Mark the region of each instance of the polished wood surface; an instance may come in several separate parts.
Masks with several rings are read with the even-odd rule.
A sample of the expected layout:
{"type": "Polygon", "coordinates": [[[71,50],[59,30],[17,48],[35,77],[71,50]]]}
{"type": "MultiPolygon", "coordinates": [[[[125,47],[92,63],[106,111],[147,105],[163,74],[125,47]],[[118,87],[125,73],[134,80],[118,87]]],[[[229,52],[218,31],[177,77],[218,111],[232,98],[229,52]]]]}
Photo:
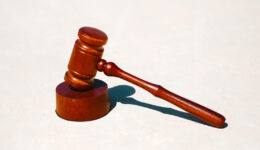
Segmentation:
{"type": "Polygon", "coordinates": [[[169,91],[162,87],[162,86],[151,83],[134,76],[126,72],[121,69],[115,64],[113,62],[109,62],[107,63],[103,58],[97,65],[98,70],[100,71],[104,71],[105,74],[109,76],[114,76],[128,81],[148,91],[154,95],[155,96],[163,99],[181,108],[202,120],[214,126],[219,127],[223,127],[225,120],[224,116],[212,110],[194,102],[187,99],[169,91]]]}
{"type": "Polygon", "coordinates": [[[101,58],[104,50],[102,46],[107,42],[107,35],[103,32],[97,29],[90,27],[84,27],[80,28],[78,33],[79,39],[75,42],[68,66],[68,70],[65,74],[65,82],[74,88],[80,90],[87,90],[92,88],[93,80],[97,72],[96,65],[101,58]]]}
{"type": "Polygon", "coordinates": [[[79,39],[76,40],[74,46],[70,59],[68,66],[68,70],[65,74],[65,81],[56,87],[56,111],[59,116],[65,119],[69,120],[80,121],[84,121],[97,119],[103,116],[108,113],[110,108],[110,104],[107,87],[106,83],[100,80],[94,79],[97,71],[96,65],[100,60],[104,50],[102,46],[107,42],[107,35],[103,32],[95,28],[89,27],[84,27],[79,29],[78,34],[79,39]]]}
{"type": "Polygon", "coordinates": [[[94,120],[99,118],[105,115],[109,112],[110,108],[110,103],[108,93],[108,87],[106,83],[100,80],[95,79],[93,83],[93,87],[91,90],[83,91],[79,91],[71,88],[68,84],[64,82],[58,85],[56,89],[56,113],[61,117],[67,120],[78,121],[83,121],[94,120]]]}
{"type": "MultiPolygon", "coordinates": [[[[79,30],[78,34],[79,38],[75,43],[68,66],[68,70],[65,75],[65,82],[76,90],[79,91],[93,90],[93,79],[96,74],[97,70],[102,71],[109,76],[113,76],[121,78],[141,87],[154,95],[167,101],[179,107],[195,116],[204,121],[216,127],[223,127],[225,121],[225,117],[218,113],[212,110],[178,95],[171,92],[162,87],[162,86],[151,83],[134,76],[122,70],[113,63],[111,62],[107,63],[105,60],[101,59],[104,50],[102,45],[106,44],[108,38],[106,34],[100,30],[94,28],[88,27],[84,27],[79,30]]],[[[62,97],[58,96],[57,100],[58,99],[65,99],[62,97]]],[[[88,105],[88,109],[92,109],[90,105],[88,105]]],[[[107,106],[100,106],[99,108],[103,108],[107,106]]],[[[75,97],[79,93],[74,93],[75,97]]],[[[97,100],[99,98],[92,98],[97,100]]],[[[73,103],[79,102],[78,100],[73,103]]],[[[79,107],[82,105],[76,105],[79,107]]],[[[104,111],[107,111],[107,109],[103,110],[104,111]]],[[[69,105],[65,107],[70,107],[69,105]]],[[[98,110],[102,111],[101,109],[98,110]]]]}

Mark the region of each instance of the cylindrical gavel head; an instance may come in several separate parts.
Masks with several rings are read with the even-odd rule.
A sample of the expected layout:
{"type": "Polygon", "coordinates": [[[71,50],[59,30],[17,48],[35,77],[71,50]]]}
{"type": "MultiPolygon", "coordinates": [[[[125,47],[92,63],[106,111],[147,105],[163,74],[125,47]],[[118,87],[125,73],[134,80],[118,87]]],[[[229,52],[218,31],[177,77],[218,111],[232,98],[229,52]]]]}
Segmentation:
{"type": "Polygon", "coordinates": [[[73,88],[79,90],[87,90],[91,88],[92,88],[93,82],[93,78],[95,77],[97,70],[97,64],[100,60],[102,56],[104,50],[102,46],[106,44],[108,38],[106,34],[103,32],[95,28],[89,27],[82,27],[81,29],[80,27],[78,34],[79,38],[75,43],[70,59],[68,66],[68,70],[66,73],[64,78],[66,83],[70,85],[73,88]]]}

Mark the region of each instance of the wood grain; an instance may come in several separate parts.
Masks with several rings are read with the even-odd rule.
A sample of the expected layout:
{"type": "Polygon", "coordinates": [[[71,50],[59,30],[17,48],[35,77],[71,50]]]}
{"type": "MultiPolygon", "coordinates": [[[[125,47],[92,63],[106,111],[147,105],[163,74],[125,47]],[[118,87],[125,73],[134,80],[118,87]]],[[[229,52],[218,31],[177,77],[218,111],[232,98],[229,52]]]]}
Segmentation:
{"type": "MultiPolygon", "coordinates": [[[[75,43],[71,56],[67,71],[64,78],[66,83],[78,91],[79,90],[84,91],[89,90],[89,91],[93,90],[93,80],[96,74],[97,70],[102,71],[109,76],[113,76],[121,78],[143,88],[151,93],[155,96],[163,99],[179,107],[195,116],[200,119],[216,127],[223,127],[225,120],[224,116],[212,110],[176,94],[171,92],[159,85],[154,84],[141,79],[130,74],[124,71],[118,67],[112,62],[107,63],[105,60],[101,59],[104,50],[102,45],[106,44],[108,38],[106,34],[100,30],[90,27],[82,27],[78,33],[79,39],[75,43]]],[[[73,94],[76,96],[77,92],[73,94]]],[[[98,98],[92,98],[98,100],[98,98]]],[[[101,111],[105,111],[103,110],[99,109],[101,111]]],[[[56,99],[60,99],[59,97],[56,99]]]]}
{"type": "Polygon", "coordinates": [[[108,92],[108,87],[106,83],[100,80],[95,79],[93,83],[93,87],[91,90],[83,91],[79,91],[71,88],[68,84],[64,82],[58,85],[56,89],[56,113],[61,117],[67,120],[78,121],[85,121],[97,119],[105,115],[109,112],[110,108],[110,104],[108,92]]]}
{"type": "Polygon", "coordinates": [[[76,40],[70,59],[68,66],[68,70],[65,74],[65,82],[74,88],[78,90],[87,90],[91,89],[93,84],[93,80],[97,72],[96,65],[98,63],[102,56],[104,50],[102,46],[107,42],[107,35],[103,32],[95,28],[89,27],[83,27],[79,29],[78,33],[79,39],[76,40]]]}

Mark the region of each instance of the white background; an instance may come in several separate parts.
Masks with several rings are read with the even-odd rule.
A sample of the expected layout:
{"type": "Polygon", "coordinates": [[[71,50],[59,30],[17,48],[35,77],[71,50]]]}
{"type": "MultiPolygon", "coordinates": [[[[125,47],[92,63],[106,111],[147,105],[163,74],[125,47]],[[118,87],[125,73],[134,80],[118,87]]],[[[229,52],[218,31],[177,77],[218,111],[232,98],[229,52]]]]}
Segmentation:
{"type": "MultiPolygon", "coordinates": [[[[76,149],[92,150],[117,149],[183,149],[216,150],[222,149],[237,150],[255,150],[260,149],[260,113],[260,12],[260,1],[254,0],[162,0],[158,1],[144,0],[109,0],[105,1],[93,0],[56,1],[52,0],[39,1],[31,0],[0,0],[0,72],[0,150],[21,149],[29,150],[76,149]],[[228,125],[225,129],[218,129],[189,120],[177,115],[171,115],[137,105],[117,103],[116,107],[106,116],[98,120],[86,122],[76,122],[66,121],[58,117],[55,112],[55,88],[63,79],[74,42],[77,38],[77,30],[83,26],[90,26],[98,28],[106,32],[109,38],[103,58],[114,62],[127,71],[146,80],[161,85],[174,92],[215,110],[225,115],[228,125]]],[[[135,88],[135,93],[129,97],[141,102],[162,107],[173,112],[182,111],[176,107],[164,101],[154,97],[142,89],[120,79],[106,76],[101,72],[96,77],[106,82],[110,88],[121,85],[127,85],[135,88]]]]}

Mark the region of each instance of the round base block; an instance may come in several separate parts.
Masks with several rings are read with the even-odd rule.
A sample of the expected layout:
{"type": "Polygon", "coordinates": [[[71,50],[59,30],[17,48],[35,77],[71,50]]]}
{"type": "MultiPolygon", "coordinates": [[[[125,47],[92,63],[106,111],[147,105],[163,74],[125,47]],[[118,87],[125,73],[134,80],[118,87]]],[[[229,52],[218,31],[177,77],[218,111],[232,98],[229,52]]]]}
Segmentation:
{"type": "Polygon", "coordinates": [[[85,121],[97,119],[104,116],[105,115],[109,112],[110,108],[110,103],[108,93],[108,88],[106,83],[100,80],[96,79],[95,78],[93,86],[93,89],[86,91],[80,91],[73,89],[67,84],[64,82],[60,84],[56,87],[56,113],[61,117],[67,120],[80,121],[85,121]]]}

